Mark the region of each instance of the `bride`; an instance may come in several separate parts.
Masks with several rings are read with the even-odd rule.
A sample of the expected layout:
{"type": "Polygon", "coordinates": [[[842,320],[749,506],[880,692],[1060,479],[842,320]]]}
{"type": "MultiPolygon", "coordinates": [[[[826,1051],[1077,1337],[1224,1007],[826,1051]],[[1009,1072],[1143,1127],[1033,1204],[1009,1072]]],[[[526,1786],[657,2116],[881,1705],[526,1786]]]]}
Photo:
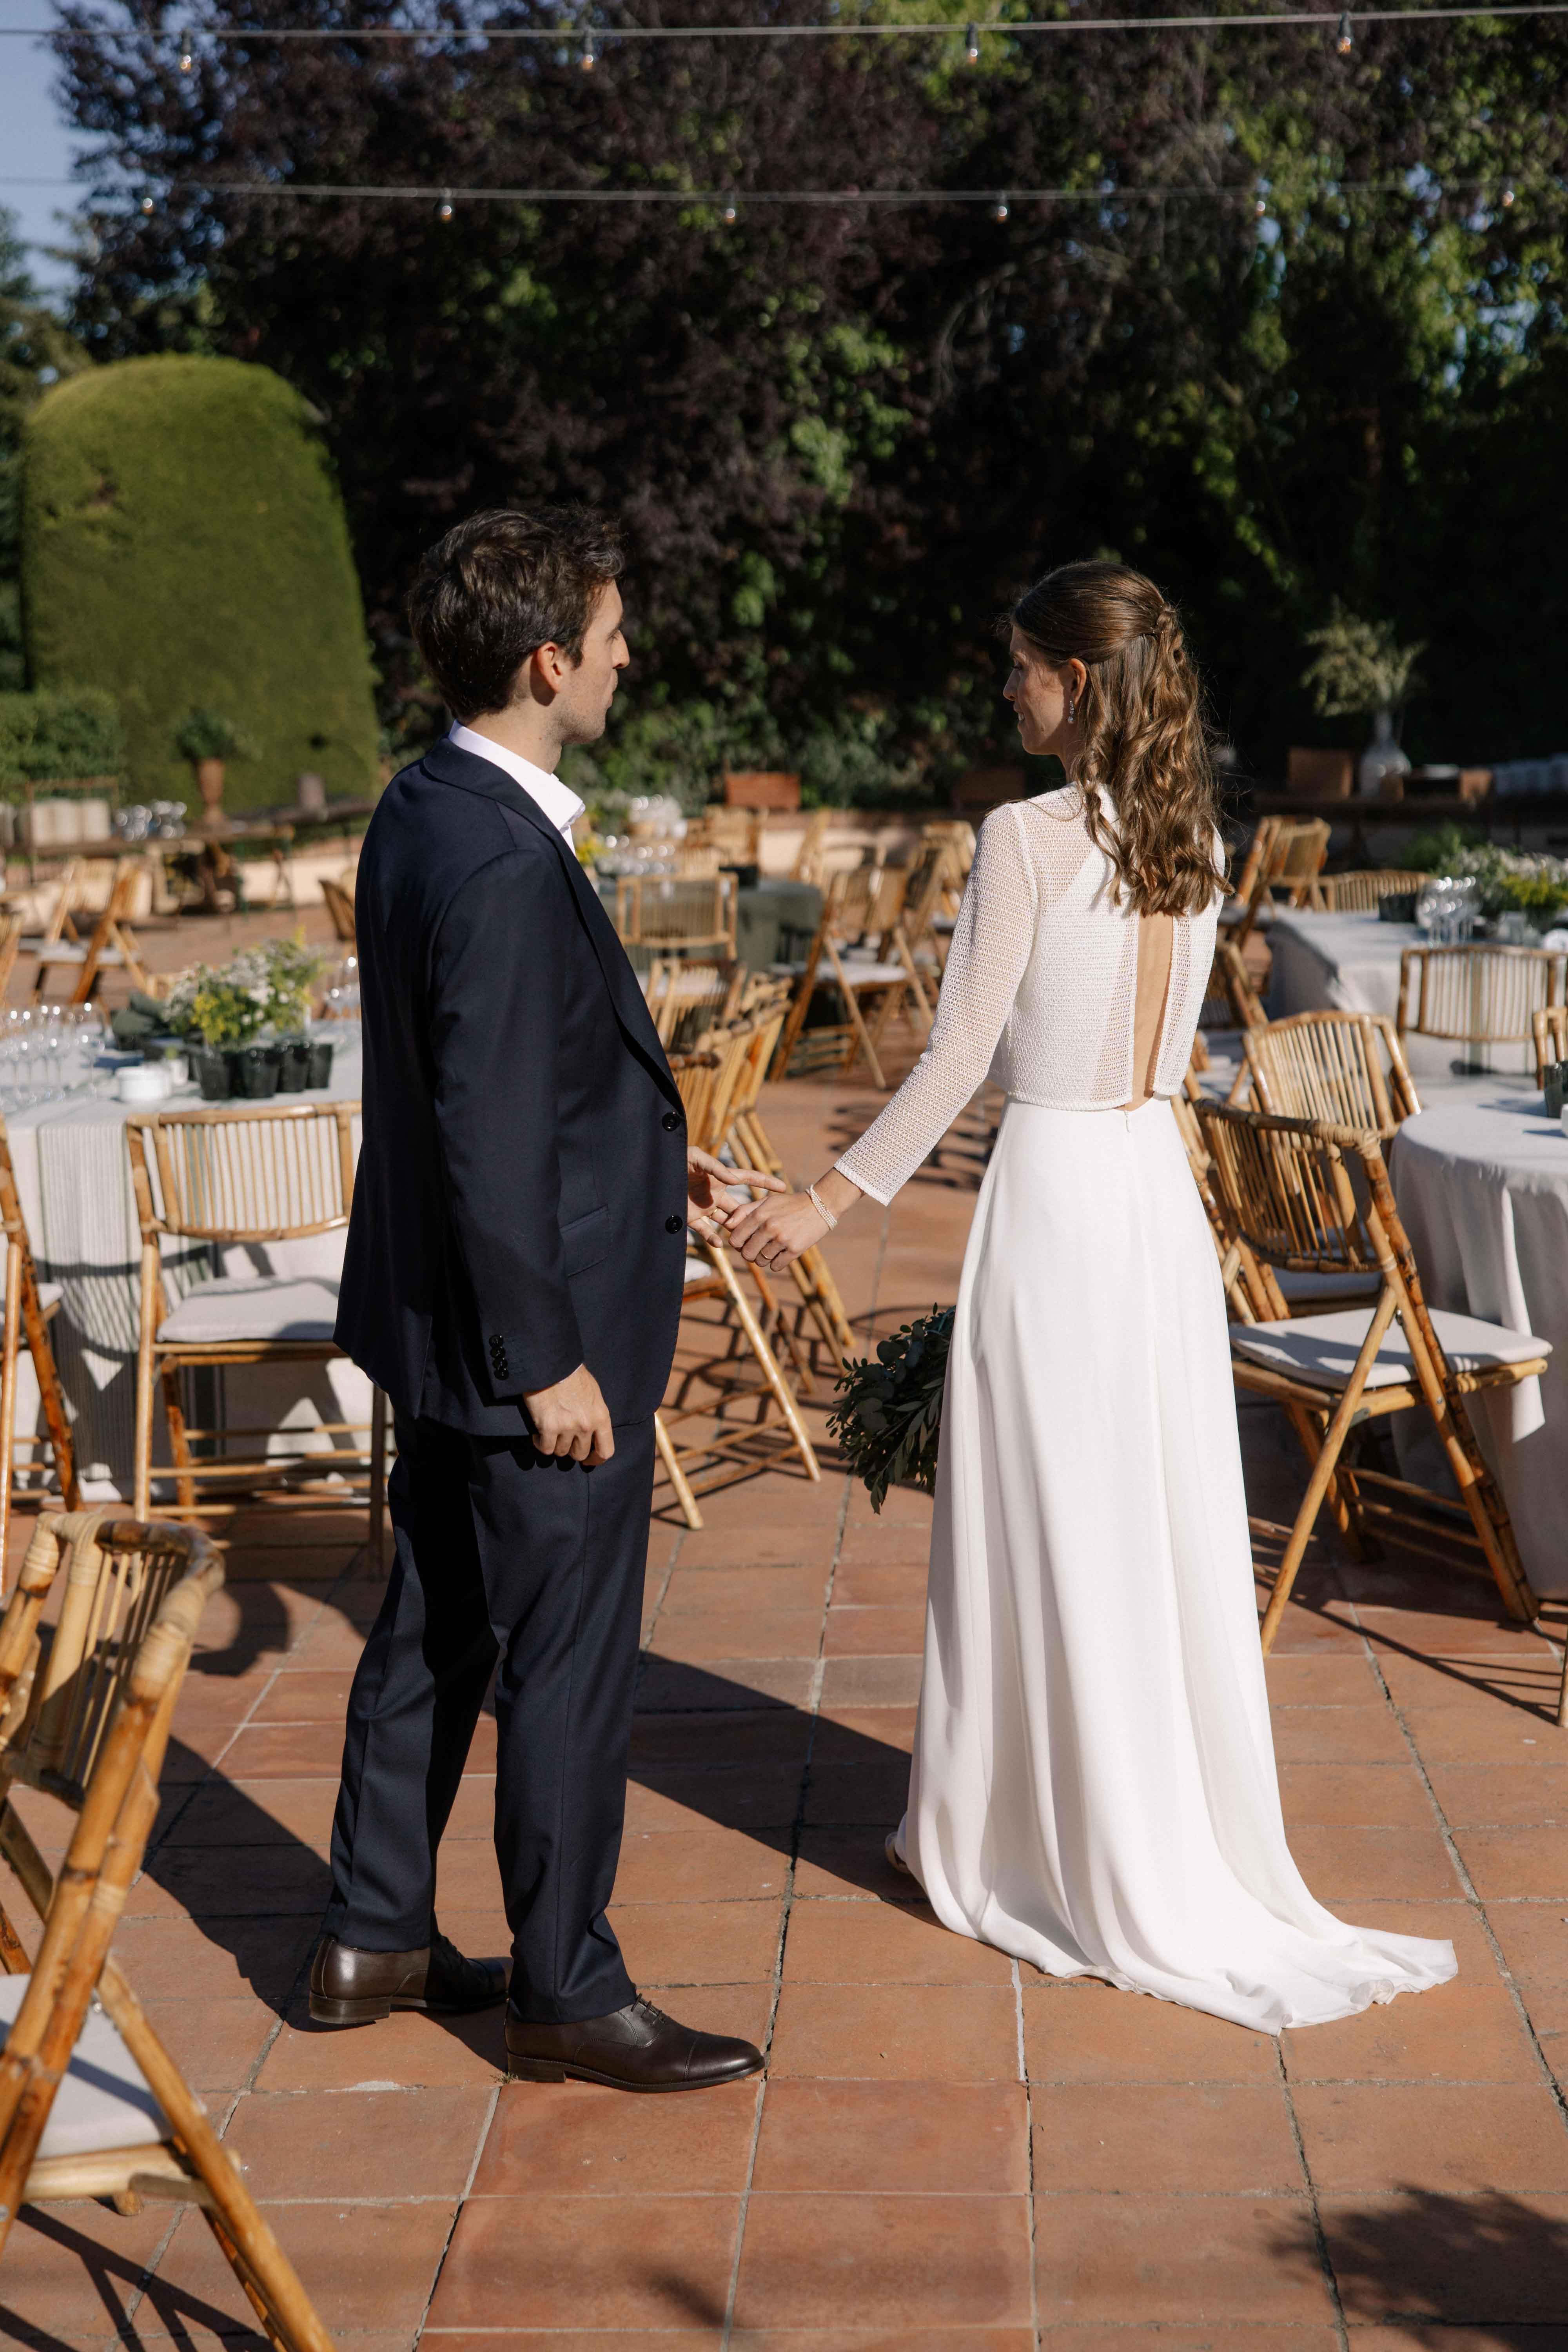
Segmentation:
{"type": "Polygon", "coordinates": [[[1026,752],[1059,755],[1068,785],[995,810],[983,826],[927,1050],[862,1138],[813,1187],[732,1212],[729,1239],[750,1259],[776,1271],[820,1239],[864,1194],[885,1205],[937,1143],[988,1074],[1008,1098],[966,1247],[948,1366],[931,1544],[923,1675],[906,1817],[888,1843],[947,1926],[1061,1977],[1090,1975],[1268,2032],[1332,2020],[1455,1975],[1451,1945],[1346,1926],[1313,1901],[1287,1849],[1272,1748],[1222,1289],[1215,1250],[1168,1100],[1181,1087],[1211,967],[1222,857],[1199,693],[1175,613],[1150,581],[1124,566],[1100,562],[1063,565],[1031,588],[1014,610],[1007,696],[1026,752]]]}

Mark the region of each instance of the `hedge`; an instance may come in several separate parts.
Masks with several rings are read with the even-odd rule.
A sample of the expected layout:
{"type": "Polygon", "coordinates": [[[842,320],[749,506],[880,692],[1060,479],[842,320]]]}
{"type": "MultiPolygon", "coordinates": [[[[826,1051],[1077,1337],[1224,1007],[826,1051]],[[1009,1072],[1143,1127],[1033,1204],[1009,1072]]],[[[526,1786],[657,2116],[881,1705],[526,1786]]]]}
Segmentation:
{"type": "Polygon", "coordinates": [[[124,719],[130,786],[135,798],[195,798],[191,771],[174,751],[174,730],[199,706],[221,712],[255,752],[229,767],[225,803],[232,811],[292,802],[300,772],[321,772],[332,793],[363,795],[375,789],[377,740],[369,649],[342,508],[308,404],[269,369],[228,359],[172,356],[126,361],[84,372],[54,387],[27,417],[23,446],[23,600],[30,676],[39,688],[93,687],[111,692],[124,719]]]}
{"type": "Polygon", "coordinates": [[[14,795],[28,782],[70,781],[121,774],[125,761],[124,733],[114,698],[101,689],[0,693],[0,793],[14,795]]]}

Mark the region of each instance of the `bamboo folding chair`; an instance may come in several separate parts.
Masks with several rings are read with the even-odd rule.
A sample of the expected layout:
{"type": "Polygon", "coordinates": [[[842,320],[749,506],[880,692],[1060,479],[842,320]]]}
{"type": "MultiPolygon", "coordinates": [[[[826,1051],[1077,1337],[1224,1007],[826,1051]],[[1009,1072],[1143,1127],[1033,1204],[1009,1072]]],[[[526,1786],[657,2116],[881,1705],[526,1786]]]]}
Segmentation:
{"type": "Polygon", "coordinates": [[[661,955],[715,953],[732,961],[736,953],[736,881],[733,872],[717,871],[706,877],[641,876],[621,878],[616,884],[616,928],[625,946],[647,946],[661,955]]]}
{"type": "Polygon", "coordinates": [[[800,845],[793,863],[790,879],[820,887],[824,879],[823,860],[826,835],[834,812],[828,808],[819,808],[808,813],[800,845]]]}
{"type": "Polygon", "coordinates": [[[1277,816],[1265,816],[1258,821],[1229,897],[1218,918],[1221,935],[1237,937],[1243,945],[1257,922],[1268,894],[1272,850],[1284,820],[1277,816]]]}
{"type": "Polygon", "coordinates": [[[1404,1120],[1422,1108],[1393,1020],[1385,1014],[1314,1009],[1248,1028],[1242,1041],[1258,1108],[1289,1118],[1327,1120],[1389,1139],[1404,1120]]]}
{"type": "Polygon", "coordinates": [[[1405,1548],[1451,1560],[1453,1544],[1481,1553],[1510,1615],[1528,1623],[1537,1610],[1500,1491],[1480,1452],[1468,1412],[1467,1397],[1544,1374],[1551,1347],[1540,1339],[1458,1314],[1428,1308],[1376,1138],[1351,1128],[1204,1103],[1196,1108],[1211,1161],[1211,1180],[1230,1251],[1249,1250],[1267,1289],[1276,1270],[1379,1277],[1373,1305],[1290,1318],[1280,1297],[1274,1317],[1231,1324],[1233,1368],[1238,1387],[1284,1404],[1306,1446],[1311,1466],[1305,1495],[1282,1557],[1261,1631],[1266,1652],[1272,1643],[1324,1496],[1332,1489],[1342,1532],[1354,1557],[1370,1558],[1369,1525],[1386,1527],[1405,1548]],[[1352,1426],[1417,1408],[1431,1415],[1458,1492],[1458,1500],[1346,1458],[1343,1447],[1352,1426]]]}
{"type": "Polygon", "coordinates": [[[207,1538],[195,1531],[86,1513],[42,1518],[0,1633],[0,1848],[43,1926],[32,1968],[14,1927],[0,1912],[0,2014],[9,2024],[0,2064],[0,2257],[21,2205],[106,2197],[126,2216],[152,2201],[199,2209],[269,2339],[282,2352],[332,2352],[331,2339],[199,2102],[147,2018],[109,1948],[157,1813],[160,1777],[174,1705],[205,1605],[223,1582],[222,1564],[207,1538]],[[63,1868],[53,1876],[10,1800],[17,1784],[44,1790],[77,1816],[63,1868]],[[42,1649],[40,1613],[67,1559],[65,1600],[51,1646],[42,1649]]]}
{"type": "Polygon", "coordinates": [[[847,1074],[863,1057],[878,1088],[889,1086],[877,1050],[888,1023],[912,995],[922,1033],[929,1035],[934,1018],[933,1008],[901,929],[910,876],[910,869],[879,869],[864,866],[836,874],[828,885],[819,928],[803,965],[774,965],[773,971],[797,977],[797,994],[780,1049],[784,1070],[836,1068],[847,1074]],[[813,992],[819,983],[837,992],[845,1017],[842,1023],[803,1034],[813,992]],[[866,996],[878,999],[873,1022],[868,1026],[860,1004],[866,996]]]}
{"type": "MultiPolygon", "coordinates": [[[[694,1233],[688,1236],[684,1305],[716,1302],[723,1311],[717,1326],[729,1333],[725,1350],[680,1378],[677,1396],[662,1407],[656,1422],[656,1445],[688,1525],[701,1526],[695,1498],[795,1455],[813,1483],[820,1482],[820,1467],[795,1400],[771,1341],[738,1280],[733,1255],[722,1242],[707,1242],[694,1233]],[[693,1420],[703,1424],[700,1435],[684,1442],[676,1433],[693,1420]],[[762,1372],[761,1383],[743,1374],[748,1357],[762,1372]],[[686,1402],[698,1385],[715,1393],[686,1402]]],[[[689,1142],[716,1153],[731,1124],[731,1102],[748,1077],[755,1040],[746,1028],[716,1035],[702,1052],[671,1060],[686,1114],[689,1142]]]]}
{"type": "Polygon", "coordinates": [[[0,1007],[4,1006],[15,968],[22,939],[23,924],[21,917],[13,913],[0,912],[0,1007]]]}
{"type": "Polygon", "coordinates": [[[1399,1036],[1420,1035],[1477,1046],[1495,1044],[1534,1045],[1533,1013],[1564,1003],[1568,952],[1495,944],[1466,944],[1444,947],[1409,948],[1402,953],[1396,1022],[1399,1036]]]}
{"type": "Polygon", "coordinates": [[[723,962],[692,961],[678,957],[671,960],[653,959],[645,983],[645,994],[661,1043],[668,1049],[692,1039],[716,1023],[732,1018],[746,979],[745,968],[736,958],[723,962]]]}
{"type": "Polygon", "coordinates": [[[368,1548],[373,1574],[380,1571],[385,1499],[386,1419],[384,1394],[374,1389],[368,1445],[348,1443],[363,1434],[353,1424],[319,1422],[298,1432],[261,1428],[199,1429],[187,1424],[181,1382],[193,1372],[226,1366],[329,1362],[342,1356],[332,1337],[337,1304],[335,1286],[314,1277],[252,1274],[195,1283],[173,1305],[163,1278],[163,1244],[169,1240],[253,1247],[345,1229],[353,1186],[353,1122],[359,1103],[347,1100],[317,1105],[132,1114],[126,1132],[141,1236],[141,1288],[135,1441],[135,1509],[148,1516],[153,1478],[173,1479],[177,1500],[166,1507],[175,1517],[231,1516],[259,1492],[314,1510],[368,1507],[368,1548]],[[152,1462],[154,1390],[162,1388],[174,1468],[154,1474],[152,1462]],[[259,1457],[236,1457],[226,1449],[233,1438],[265,1438],[268,1451],[259,1457]],[[363,1473],[366,1491],[355,1493],[349,1475],[363,1473]],[[198,1499],[200,1486],[234,1499],[198,1499]]]}
{"type": "Polygon", "coordinates": [[[1568,1005],[1557,1004],[1536,1009],[1531,1017],[1532,1037],[1535,1055],[1537,1086],[1544,1087],[1547,1067],[1568,1059],[1568,1005]]]}
{"type": "Polygon", "coordinates": [[[1318,902],[1325,912],[1376,912],[1384,898],[1418,892],[1430,877],[1404,869],[1363,869],[1333,876],[1321,875],[1316,887],[1318,902]]]}
{"type": "Polygon", "coordinates": [[[47,1442],[53,1450],[55,1475],[68,1508],[77,1509],[79,1500],[73,1437],[47,1326],[59,1309],[60,1286],[39,1284],[20,1201],[5,1123],[0,1118],[0,1223],[5,1247],[3,1336],[0,1339],[0,1444],[5,1448],[0,1480],[0,1586],[3,1590],[18,1444],[33,1449],[47,1442]],[[34,1366],[47,1437],[17,1439],[16,1429],[19,1359],[24,1341],[34,1366]]]}
{"type": "Polygon", "coordinates": [[[78,973],[70,1002],[79,1004],[89,1003],[104,970],[123,970],[137,988],[150,989],[149,977],[127,919],[143,863],[140,856],[117,860],[108,898],[88,940],[57,938],[22,940],[22,949],[38,959],[32,996],[36,1003],[47,996],[49,973],[58,968],[78,973]]]}
{"type": "Polygon", "coordinates": [[[353,950],[356,944],[355,908],[353,892],[349,881],[322,876],[321,885],[322,898],[331,922],[335,937],[353,950]]]}
{"type": "Polygon", "coordinates": [[[1327,853],[1331,827],[1324,821],[1276,819],[1262,819],[1258,831],[1271,825],[1255,864],[1250,851],[1243,868],[1243,878],[1251,876],[1244,896],[1239,882],[1234,899],[1220,917],[1220,935],[1241,949],[1263,918],[1272,912],[1277,890],[1283,892],[1286,905],[1298,908],[1310,903],[1327,853]]]}
{"type": "Polygon", "coordinates": [[[674,872],[678,877],[712,877],[721,870],[722,852],[718,845],[687,839],[677,845],[674,855],[674,872]]]}

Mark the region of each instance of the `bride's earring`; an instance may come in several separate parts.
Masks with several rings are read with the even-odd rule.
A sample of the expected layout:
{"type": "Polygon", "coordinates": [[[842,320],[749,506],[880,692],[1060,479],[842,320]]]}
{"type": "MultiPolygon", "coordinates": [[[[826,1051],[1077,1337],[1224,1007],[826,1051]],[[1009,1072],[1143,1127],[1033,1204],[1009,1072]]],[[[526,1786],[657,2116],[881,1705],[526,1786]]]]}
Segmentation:
{"type": "Polygon", "coordinates": [[[1066,708],[1066,719],[1069,725],[1074,722],[1076,716],[1076,698],[1069,694],[1066,708]]]}

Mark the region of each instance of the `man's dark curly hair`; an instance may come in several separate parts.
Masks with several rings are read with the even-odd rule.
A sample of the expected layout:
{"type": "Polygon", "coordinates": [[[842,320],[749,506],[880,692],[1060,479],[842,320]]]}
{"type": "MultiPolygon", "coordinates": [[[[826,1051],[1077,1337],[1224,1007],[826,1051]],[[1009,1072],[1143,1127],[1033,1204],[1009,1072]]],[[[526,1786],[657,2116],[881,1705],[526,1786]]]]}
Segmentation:
{"type": "Polygon", "coordinates": [[[501,710],[508,705],[518,671],[538,646],[554,642],[574,661],[580,660],[584,632],[600,594],[624,570],[626,552],[615,520],[584,506],[482,511],[453,528],[424,557],[408,599],[409,626],[421,656],[452,718],[460,721],[501,710]]]}

